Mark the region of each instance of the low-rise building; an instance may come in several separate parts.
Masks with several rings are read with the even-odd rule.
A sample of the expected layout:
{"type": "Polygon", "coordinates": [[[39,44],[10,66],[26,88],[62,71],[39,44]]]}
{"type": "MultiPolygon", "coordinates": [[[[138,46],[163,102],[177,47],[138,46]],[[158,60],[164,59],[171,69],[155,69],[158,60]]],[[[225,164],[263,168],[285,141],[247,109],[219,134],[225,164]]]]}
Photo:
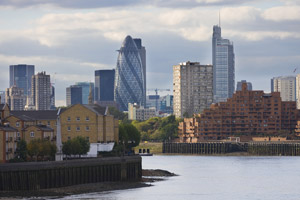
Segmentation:
{"type": "Polygon", "coordinates": [[[18,137],[17,139],[16,129],[12,128],[12,127],[0,125],[0,163],[4,163],[15,157],[15,150],[16,152],[18,137]]]}
{"type": "Polygon", "coordinates": [[[128,118],[129,120],[133,120],[144,121],[156,116],[156,109],[154,108],[145,108],[142,106],[137,105],[136,103],[134,104],[129,103],[128,106],[128,118]]]}

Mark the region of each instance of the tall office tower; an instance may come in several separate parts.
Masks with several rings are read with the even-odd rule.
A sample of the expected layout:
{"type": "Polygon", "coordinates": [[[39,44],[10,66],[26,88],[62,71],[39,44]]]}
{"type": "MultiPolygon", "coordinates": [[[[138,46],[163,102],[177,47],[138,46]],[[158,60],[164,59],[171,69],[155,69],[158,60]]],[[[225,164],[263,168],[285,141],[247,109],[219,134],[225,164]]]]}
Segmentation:
{"type": "Polygon", "coordinates": [[[82,104],[82,87],[77,85],[71,85],[70,87],[66,88],[66,100],[67,106],[70,106],[76,104],[82,104]]]}
{"type": "Polygon", "coordinates": [[[32,76],[32,93],[33,105],[35,105],[36,110],[50,110],[51,102],[50,98],[51,94],[51,90],[50,75],[46,75],[46,72],[44,71],[32,76]]]}
{"type": "Polygon", "coordinates": [[[178,117],[188,116],[192,117],[193,114],[201,113],[205,109],[210,107],[213,102],[213,65],[202,65],[198,62],[187,62],[185,63],[181,63],[178,65],[173,66],[173,96],[174,94],[173,103],[173,108],[175,116],[178,117]]]}
{"type": "Polygon", "coordinates": [[[213,84],[214,102],[226,102],[227,98],[231,98],[234,92],[235,84],[235,66],[234,51],[233,44],[230,40],[221,38],[221,27],[217,25],[213,26],[212,49],[212,57],[213,69],[214,73],[213,84]]]}
{"type": "Polygon", "coordinates": [[[50,108],[51,110],[55,110],[56,109],[55,104],[55,87],[53,86],[51,86],[50,93],[51,91],[50,100],[50,108]]]}
{"type": "Polygon", "coordinates": [[[6,98],[5,96],[6,102],[9,106],[10,110],[24,110],[24,109],[26,102],[26,96],[24,94],[24,90],[23,88],[19,88],[15,86],[13,86],[11,87],[6,89],[6,98]]]}
{"type": "Polygon", "coordinates": [[[95,100],[98,101],[114,101],[114,85],[115,73],[115,69],[111,69],[113,70],[96,70],[95,73],[95,100]]]}
{"type": "Polygon", "coordinates": [[[127,36],[124,41],[119,51],[115,75],[114,99],[119,105],[121,111],[128,111],[128,103],[137,103],[138,105],[145,106],[145,95],[144,78],[142,62],[139,50],[136,45],[131,36],[127,36]]]}
{"type": "Polygon", "coordinates": [[[247,80],[242,80],[238,82],[237,81],[237,86],[236,91],[242,91],[242,84],[245,83],[247,84],[247,89],[248,91],[252,91],[252,83],[250,82],[245,81],[247,80]]]}
{"type": "Polygon", "coordinates": [[[90,85],[92,85],[92,98],[94,101],[94,83],[90,82],[76,82],[75,85],[82,87],[82,104],[88,104],[88,100],[90,91],[90,85]]]}
{"type": "Polygon", "coordinates": [[[133,39],[139,51],[142,63],[143,73],[144,77],[144,81],[145,101],[144,101],[146,104],[146,50],[144,46],[142,46],[142,40],[139,38],[135,38],[133,39]]]}
{"type": "Polygon", "coordinates": [[[271,91],[274,92],[280,92],[280,96],[283,102],[284,101],[296,101],[296,77],[294,76],[282,76],[278,77],[275,77],[271,79],[271,91]]]}
{"type": "Polygon", "coordinates": [[[18,64],[20,65],[10,65],[10,82],[9,87],[15,86],[19,88],[23,88],[24,92],[24,95],[31,95],[31,86],[32,76],[33,76],[35,72],[35,68],[34,65],[18,64]]]}

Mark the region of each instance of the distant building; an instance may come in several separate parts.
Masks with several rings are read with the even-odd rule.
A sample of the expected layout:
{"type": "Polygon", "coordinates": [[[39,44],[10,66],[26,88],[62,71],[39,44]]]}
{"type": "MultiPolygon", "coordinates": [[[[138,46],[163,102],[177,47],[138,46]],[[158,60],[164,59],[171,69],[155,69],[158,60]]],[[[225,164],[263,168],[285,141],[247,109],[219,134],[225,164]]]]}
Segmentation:
{"type": "Polygon", "coordinates": [[[282,101],[296,101],[296,77],[294,76],[281,76],[279,77],[275,77],[271,79],[271,91],[274,92],[280,92],[280,94],[282,101]]]}
{"type": "Polygon", "coordinates": [[[217,25],[213,26],[212,48],[212,52],[213,74],[214,74],[213,79],[213,85],[214,101],[215,103],[220,102],[226,102],[227,98],[231,98],[234,92],[235,82],[235,61],[233,43],[227,39],[223,39],[221,35],[221,27],[217,25]]]}
{"type": "Polygon", "coordinates": [[[156,109],[154,108],[145,108],[142,106],[137,105],[136,103],[134,104],[129,103],[128,106],[128,118],[129,120],[133,120],[144,121],[156,116],[156,109]]]}
{"type": "Polygon", "coordinates": [[[10,69],[9,80],[10,82],[9,87],[16,86],[19,88],[23,88],[24,94],[25,96],[30,95],[31,95],[31,85],[32,77],[35,73],[35,66],[33,65],[20,64],[18,65],[10,65],[10,69]]]}
{"type": "Polygon", "coordinates": [[[75,85],[82,87],[82,104],[88,104],[88,100],[90,91],[90,84],[92,87],[92,98],[94,102],[94,83],[90,82],[76,82],[75,85]]]}
{"type": "Polygon", "coordinates": [[[50,110],[51,104],[51,90],[50,75],[47,75],[46,72],[42,72],[32,76],[32,93],[33,103],[35,106],[37,111],[38,110],[50,110]]]}
{"type": "Polygon", "coordinates": [[[77,85],[71,85],[70,87],[66,88],[66,102],[67,106],[69,106],[77,104],[82,104],[82,87],[77,85]]]}
{"type": "Polygon", "coordinates": [[[51,110],[55,110],[56,109],[55,104],[55,88],[56,87],[52,86],[51,87],[50,93],[51,91],[50,100],[50,108],[51,110]]]}
{"type": "Polygon", "coordinates": [[[216,104],[212,104],[210,108],[203,111],[203,113],[192,118],[185,118],[184,121],[179,124],[179,134],[182,142],[186,142],[204,140],[225,139],[232,136],[253,136],[257,135],[272,136],[278,136],[283,133],[287,134],[291,133],[295,130],[297,123],[297,117],[299,112],[296,108],[296,102],[294,101],[289,102],[281,100],[280,93],[278,92],[272,92],[271,94],[267,94],[262,91],[257,90],[251,91],[247,90],[247,86],[244,82],[242,86],[242,91],[236,91],[232,98],[230,98],[225,102],[221,102],[216,104]]]}
{"type": "Polygon", "coordinates": [[[9,106],[10,110],[24,110],[24,109],[26,102],[26,96],[24,94],[24,90],[23,88],[19,88],[15,86],[13,86],[11,87],[6,89],[6,98],[5,96],[6,102],[9,106]]]}
{"type": "Polygon", "coordinates": [[[5,91],[0,91],[0,94],[1,100],[0,104],[4,104],[6,102],[5,99],[5,91]]]}
{"type": "Polygon", "coordinates": [[[111,69],[113,70],[96,70],[95,73],[95,101],[114,101],[114,85],[115,73],[115,69],[111,69]]]}
{"type": "Polygon", "coordinates": [[[245,83],[247,84],[247,89],[250,91],[252,91],[252,83],[250,82],[245,81],[247,80],[242,80],[238,82],[237,81],[237,86],[236,91],[241,91],[242,89],[242,84],[245,83]]]}
{"type": "Polygon", "coordinates": [[[299,73],[296,77],[296,95],[297,109],[300,109],[300,75],[299,73]]]}
{"type": "Polygon", "coordinates": [[[146,98],[146,107],[148,108],[152,107],[156,108],[157,112],[160,108],[160,104],[161,100],[160,95],[147,95],[146,98]]]}
{"type": "Polygon", "coordinates": [[[212,104],[213,100],[213,65],[202,65],[198,62],[187,62],[185,63],[181,63],[178,65],[173,66],[173,88],[174,102],[173,107],[175,116],[181,118],[185,115],[192,116],[193,114],[197,114],[201,112],[212,104]]]}
{"type": "Polygon", "coordinates": [[[120,47],[118,58],[115,75],[114,99],[120,106],[121,111],[128,111],[128,103],[135,103],[139,104],[143,106],[145,105],[145,97],[146,93],[145,89],[144,72],[140,51],[131,36],[127,36],[124,41],[121,48],[120,47]]]}
{"type": "Polygon", "coordinates": [[[163,99],[160,102],[160,109],[159,111],[163,113],[173,114],[173,95],[167,95],[161,98],[163,99]]]}

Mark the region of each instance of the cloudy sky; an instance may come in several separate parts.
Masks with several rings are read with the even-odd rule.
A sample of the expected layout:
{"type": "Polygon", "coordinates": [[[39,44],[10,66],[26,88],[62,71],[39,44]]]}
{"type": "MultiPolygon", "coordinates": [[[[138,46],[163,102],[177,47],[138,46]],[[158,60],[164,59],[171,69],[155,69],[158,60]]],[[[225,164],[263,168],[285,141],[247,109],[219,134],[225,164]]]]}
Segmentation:
{"type": "Polygon", "coordinates": [[[221,15],[222,37],[230,39],[234,43],[236,63],[236,81],[244,79],[251,82],[256,90],[270,91],[270,81],[272,77],[300,73],[300,0],[137,0],[0,0],[0,67],[1,71],[0,84],[2,91],[9,86],[9,64],[32,64],[36,66],[36,72],[43,71],[51,75],[52,81],[56,87],[56,105],[65,105],[65,91],[66,87],[79,81],[94,81],[94,71],[100,69],[110,69],[115,68],[118,50],[127,34],[135,38],[141,38],[147,52],[147,84],[149,88],[172,88],[172,66],[180,62],[191,61],[198,61],[203,64],[211,64],[211,46],[212,26],[218,24],[220,11],[221,15]],[[296,73],[292,72],[297,68],[296,73]]]}

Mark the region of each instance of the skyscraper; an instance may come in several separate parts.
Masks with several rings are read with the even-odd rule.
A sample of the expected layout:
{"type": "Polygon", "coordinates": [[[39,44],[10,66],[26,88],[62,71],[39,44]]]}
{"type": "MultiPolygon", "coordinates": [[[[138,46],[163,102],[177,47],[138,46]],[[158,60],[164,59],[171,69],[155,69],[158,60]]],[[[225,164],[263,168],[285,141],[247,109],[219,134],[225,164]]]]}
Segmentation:
{"type": "Polygon", "coordinates": [[[271,92],[280,92],[280,96],[283,102],[284,101],[296,101],[296,77],[294,76],[281,76],[279,77],[275,77],[271,79],[271,92]]]}
{"type": "Polygon", "coordinates": [[[242,84],[245,83],[247,84],[247,89],[248,91],[252,91],[252,83],[250,82],[245,81],[247,80],[242,80],[238,82],[237,81],[237,86],[236,91],[242,91],[242,84]]]}
{"type": "Polygon", "coordinates": [[[95,100],[98,101],[114,101],[114,85],[115,73],[115,69],[111,69],[113,70],[96,70],[95,73],[95,100]]]}
{"type": "Polygon", "coordinates": [[[70,87],[66,88],[66,100],[67,106],[70,106],[76,104],[82,104],[82,87],[77,85],[71,85],[70,87]]]}
{"type": "Polygon", "coordinates": [[[197,114],[203,111],[204,109],[209,108],[213,101],[213,65],[202,65],[198,62],[187,62],[185,63],[181,63],[178,65],[173,66],[173,96],[174,94],[173,103],[173,107],[174,113],[176,117],[192,116],[193,114],[197,114]]]}
{"type": "Polygon", "coordinates": [[[92,98],[94,101],[94,83],[88,82],[76,82],[75,85],[82,87],[82,104],[88,104],[88,100],[90,91],[90,85],[92,85],[92,98]]]}
{"type": "Polygon", "coordinates": [[[36,110],[50,110],[51,102],[51,92],[50,75],[46,75],[46,72],[42,72],[32,76],[32,95],[33,103],[35,106],[36,110]]]}
{"type": "Polygon", "coordinates": [[[128,103],[136,103],[143,106],[145,105],[145,92],[143,67],[140,53],[138,48],[131,36],[127,36],[124,41],[119,51],[115,75],[114,99],[120,106],[121,111],[128,111],[128,103]]]}
{"type": "Polygon", "coordinates": [[[235,66],[234,51],[233,44],[230,40],[221,38],[221,27],[217,25],[213,26],[212,49],[212,59],[214,74],[213,82],[214,98],[214,102],[226,102],[227,98],[231,98],[234,92],[235,84],[235,66]]]}
{"type": "Polygon", "coordinates": [[[24,95],[31,95],[31,86],[32,76],[33,76],[35,72],[35,68],[34,65],[18,64],[20,65],[10,65],[10,80],[9,87],[11,87],[14,85],[19,88],[23,88],[24,92],[24,95]]]}
{"type": "Polygon", "coordinates": [[[23,88],[19,88],[14,85],[11,87],[6,89],[6,98],[5,96],[6,102],[9,106],[10,110],[24,110],[24,109],[26,102],[26,96],[24,94],[24,90],[23,88]]]}

